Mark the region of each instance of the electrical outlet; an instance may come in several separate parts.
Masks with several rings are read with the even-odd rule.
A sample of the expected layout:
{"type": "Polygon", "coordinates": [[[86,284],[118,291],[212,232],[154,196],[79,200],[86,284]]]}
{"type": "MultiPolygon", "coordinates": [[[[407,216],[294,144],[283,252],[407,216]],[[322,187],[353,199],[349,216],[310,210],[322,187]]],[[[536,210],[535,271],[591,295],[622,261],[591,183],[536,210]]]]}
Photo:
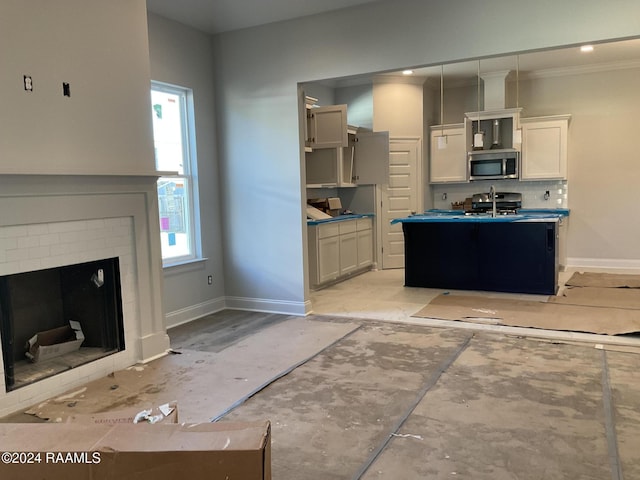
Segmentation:
{"type": "Polygon", "coordinates": [[[33,90],[33,86],[32,77],[27,75],[24,75],[23,77],[24,89],[25,91],[32,92],[33,90]]]}
{"type": "Polygon", "coordinates": [[[208,285],[212,285],[213,281],[213,279],[212,275],[210,275],[207,277],[207,281],[208,285]]]}

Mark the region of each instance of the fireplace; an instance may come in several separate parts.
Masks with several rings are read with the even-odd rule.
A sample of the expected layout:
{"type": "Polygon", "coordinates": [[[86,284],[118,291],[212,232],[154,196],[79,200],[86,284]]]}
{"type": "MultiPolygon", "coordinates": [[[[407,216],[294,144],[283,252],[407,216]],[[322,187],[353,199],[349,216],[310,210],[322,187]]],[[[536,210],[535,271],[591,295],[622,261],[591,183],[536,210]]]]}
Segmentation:
{"type": "Polygon", "coordinates": [[[26,327],[3,306],[1,331],[6,330],[5,320],[12,315],[11,328],[15,328],[12,343],[7,341],[9,334],[4,334],[0,348],[3,361],[0,365],[0,417],[66,392],[121,369],[165,355],[169,345],[162,303],[163,280],[157,202],[156,176],[144,174],[116,175],[0,175],[0,276],[3,285],[0,299],[5,305],[13,287],[33,282],[32,291],[20,295],[45,295],[37,302],[22,301],[22,309],[44,310],[41,304],[50,303],[46,310],[56,314],[39,325],[26,327]],[[76,354],[95,353],[77,359],[68,367],[61,367],[53,373],[41,372],[33,377],[20,377],[22,367],[39,369],[45,364],[32,363],[24,358],[23,342],[42,330],[70,325],[69,320],[78,320],[85,338],[76,354]],[[109,321],[97,323],[85,320],[73,309],[95,301],[98,294],[98,306],[92,317],[104,316],[109,321]],[[92,279],[101,269],[104,286],[97,289],[92,279]],[[53,285],[60,285],[58,301],[51,298],[53,285]],[[84,292],[89,296],[83,300],[77,296],[84,292]],[[76,276],[80,286],[73,287],[73,280],[76,276]]]}
{"type": "Polygon", "coordinates": [[[115,257],[88,262],[4,276],[0,277],[0,327],[6,390],[11,391],[103,357],[124,350],[123,322],[119,259],[115,257]],[[76,334],[70,325],[79,326],[76,334]]]}

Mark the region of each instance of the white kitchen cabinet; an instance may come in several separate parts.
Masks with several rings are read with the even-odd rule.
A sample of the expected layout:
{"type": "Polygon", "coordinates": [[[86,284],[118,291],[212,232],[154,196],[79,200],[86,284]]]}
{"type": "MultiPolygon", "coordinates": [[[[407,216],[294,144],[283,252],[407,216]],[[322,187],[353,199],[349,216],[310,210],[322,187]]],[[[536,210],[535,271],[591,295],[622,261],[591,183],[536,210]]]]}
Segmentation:
{"type": "Polygon", "coordinates": [[[568,147],[567,147],[569,115],[560,115],[547,117],[521,118],[522,138],[522,166],[521,180],[527,180],[567,179],[567,169],[568,147]]]}
{"type": "Polygon", "coordinates": [[[475,135],[478,131],[482,133],[483,143],[482,149],[487,150],[498,148],[501,149],[514,149],[520,152],[520,132],[519,132],[521,108],[511,108],[513,109],[491,110],[465,113],[464,126],[465,124],[465,151],[468,152],[480,147],[475,142],[475,135]],[[498,138],[493,138],[495,134],[498,138]]]}
{"type": "Polygon", "coordinates": [[[355,135],[355,140],[354,153],[352,154],[353,168],[352,183],[359,185],[387,184],[389,176],[389,131],[376,132],[362,131],[358,131],[355,135]]]}
{"type": "Polygon", "coordinates": [[[347,127],[347,105],[331,105],[331,106],[307,108],[307,130],[306,147],[317,149],[344,147],[348,146],[347,127]]]}
{"type": "Polygon", "coordinates": [[[316,258],[315,262],[317,283],[322,283],[329,282],[336,279],[340,274],[340,260],[339,251],[340,247],[339,236],[339,226],[335,223],[328,223],[317,226],[315,247],[316,258]]]}
{"type": "Polygon", "coordinates": [[[435,183],[458,182],[466,182],[468,177],[467,170],[467,154],[465,144],[465,131],[464,124],[448,124],[450,125],[434,126],[431,127],[430,164],[430,182],[435,183]]]}
{"type": "Polygon", "coordinates": [[[347,131],[348,142],[346,147],[314,149],[305,153],[306,179],[307,188],[340,187],[354,187],[358,185],[386,183],[388,178],[389,160],[389,132],[376,132],[360,131],[355,127],[349,127],[347,131]]]}
{"type": "Polygon", "coordinates": [[[357,241],[357,258],[358,268],[365,268],[371,266],[373,263],[373,236],[372,219],[370,218],[356,219],[357,241]]]}
{"type": "Polygon", "coordinates": [[[357,221],[355,220],[338,222],[339,232],[339,254],[340,276],[345,275],[352,272],[358,268],[357,253],[357,221]]]}
{"type": "Polygon", "coordinates": [[[340,245],[338,236],[327,238],[318,240],[318,283],[325,283],[336,279],[340,274],[339,253],[340,245]]]}
{"type": "Polygon", "coordinates": [[[363,272],[371,268],[373,255],[372,232],[372,221],[369,217],[362,219],[350,219],[310,225],[308,234],[309,271],[310,287],[316,289],[345,279],[355,274],[363,272]],[[368,234],[370,239],[366,240],[368,234]]]}

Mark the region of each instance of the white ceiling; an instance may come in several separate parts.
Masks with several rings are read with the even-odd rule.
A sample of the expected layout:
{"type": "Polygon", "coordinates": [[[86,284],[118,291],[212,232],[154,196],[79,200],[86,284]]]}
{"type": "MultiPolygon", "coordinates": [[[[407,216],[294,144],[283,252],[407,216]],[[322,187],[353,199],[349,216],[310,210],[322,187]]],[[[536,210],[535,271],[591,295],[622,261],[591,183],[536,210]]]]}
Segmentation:
{"type": "Polygon", "coordinates": [[[271,23],[345,8],[380,0],[178,0],[147,0],[147,9],[162,16],[172,19],[206,32],[213,34],[271,23]]]}

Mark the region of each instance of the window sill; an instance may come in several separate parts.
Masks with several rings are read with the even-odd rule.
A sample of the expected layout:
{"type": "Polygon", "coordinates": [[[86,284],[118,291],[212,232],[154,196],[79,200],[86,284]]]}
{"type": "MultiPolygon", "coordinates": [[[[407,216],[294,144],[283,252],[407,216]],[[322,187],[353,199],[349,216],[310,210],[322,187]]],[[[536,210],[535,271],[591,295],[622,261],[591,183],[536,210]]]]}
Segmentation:
{"type": "Polygon", "coordinates": [[[203,257],[194,259],[179,261],[169,263],[163,263],[163,273],[166,275],[171,275],[184,273],[203,269],[205,263],[208,259],[207,257],[203,257]]]}

